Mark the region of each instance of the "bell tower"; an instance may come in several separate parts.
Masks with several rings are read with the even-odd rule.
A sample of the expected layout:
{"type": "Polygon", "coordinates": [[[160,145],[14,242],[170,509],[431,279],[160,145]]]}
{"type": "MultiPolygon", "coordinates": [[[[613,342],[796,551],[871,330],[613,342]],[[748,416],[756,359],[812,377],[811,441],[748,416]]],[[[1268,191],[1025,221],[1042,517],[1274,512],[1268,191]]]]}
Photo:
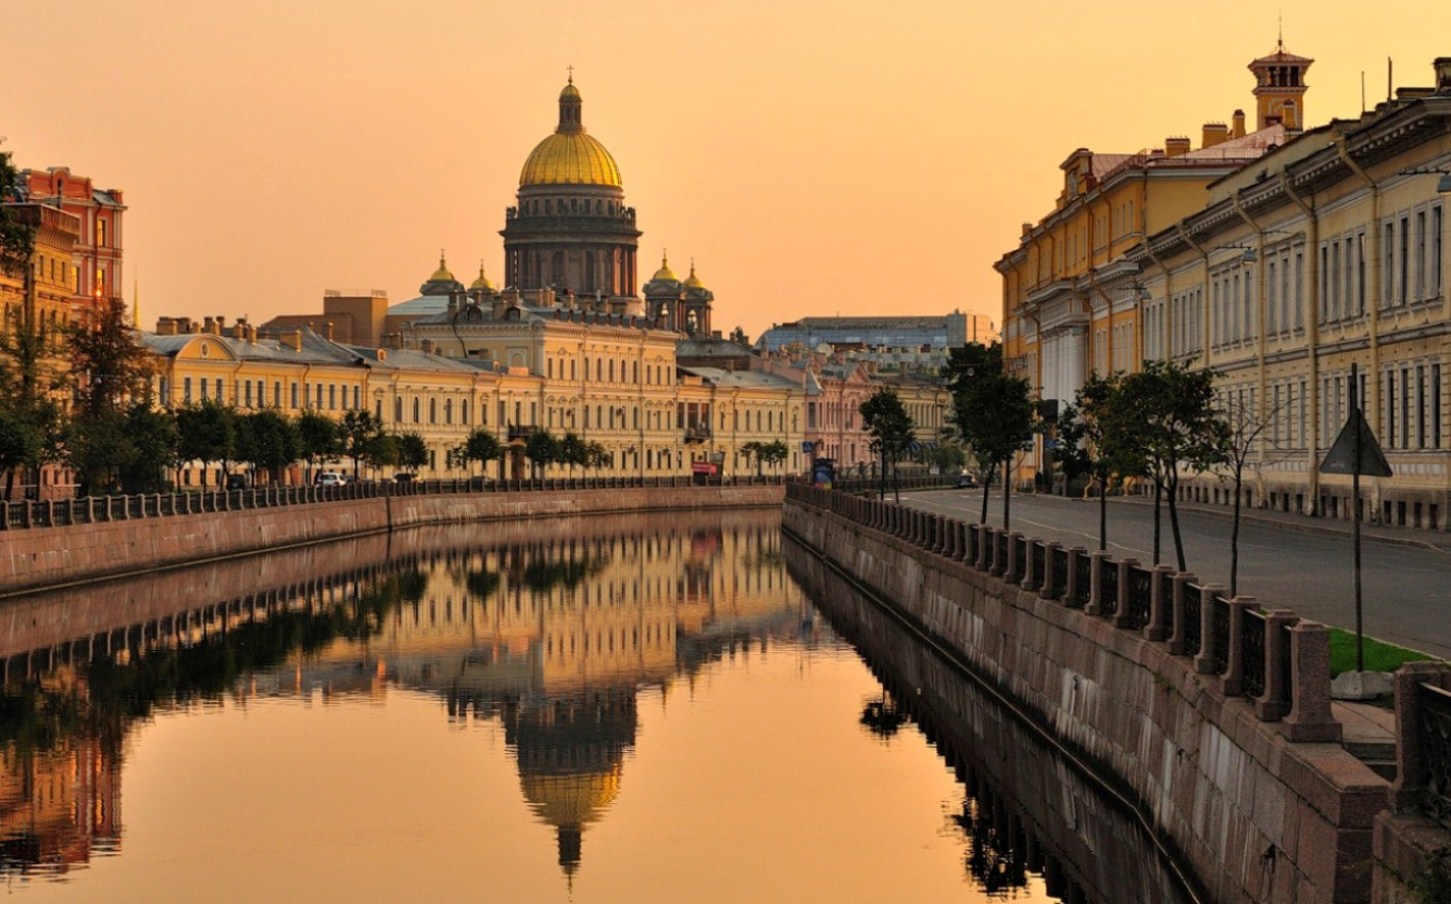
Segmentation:
{"type": "Polygon", "coordinates": [[[1307,87],[1304,75],[1314,60],[1285,52],[1282,36],[1274,53],[1252,61],[1248,67],[1255,75],[1257,82],[1253,92],[1257,100],[1256,130],[1263,129],[1277,120],[1290,131],[1303,131],[1305,127],[1304,97],[1307,87]]]}

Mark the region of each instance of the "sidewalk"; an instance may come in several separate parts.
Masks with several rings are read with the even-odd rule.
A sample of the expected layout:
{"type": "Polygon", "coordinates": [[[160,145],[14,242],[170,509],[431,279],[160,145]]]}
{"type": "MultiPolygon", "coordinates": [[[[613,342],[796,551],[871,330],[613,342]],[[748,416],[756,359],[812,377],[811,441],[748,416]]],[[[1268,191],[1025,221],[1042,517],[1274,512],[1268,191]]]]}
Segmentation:
{"type": "MultiPolygon", "coordinates": [[[[1241,523],[1259,523],[1292,530],[1341,536],[1349,539],[1353,532],[1352,522],[1344,519],[1334,519],[1246,507],[1241,509],[1241,523]]],[[[1451,553],[1451,534],[1441,530],[1419,529],[1407,527],[1397,527],[1361,522],[1361,535],[1363,540],[1412,546],[1451,553]]],[[[1234,510],[1231,505],[1180,501],[1175,504],[1180,512],[1191,512],[1232,519],[1234,510]]],[[[1149,507],[1153,505],[1153,495],[1111,496],[1108,501],[1110,505],[1119,504],[1139,505],[1149,507]]],[[[1087,501],[1096,503],[1096,497],[1087,501]]]]}

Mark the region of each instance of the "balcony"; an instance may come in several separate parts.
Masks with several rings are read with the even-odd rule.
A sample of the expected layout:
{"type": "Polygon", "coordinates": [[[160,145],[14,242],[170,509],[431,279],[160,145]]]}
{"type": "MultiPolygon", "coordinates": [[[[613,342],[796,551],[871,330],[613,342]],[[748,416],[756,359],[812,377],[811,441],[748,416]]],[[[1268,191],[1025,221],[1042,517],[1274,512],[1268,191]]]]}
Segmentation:
{"type": "Polygon", "coordinates": [[[702,424],[687,426],[684,432],[684,441],[687,443],[703,443],[710,439],[712,434],[711,429],[708,425],[702,424]]]}
{"type": "Polygon", "coordinates": [[[517,425],[510,423],[507,429],[507,434],[509,442],[518,441],[526,441],[532,436],[541,431],[537,425],[517,425]]]}

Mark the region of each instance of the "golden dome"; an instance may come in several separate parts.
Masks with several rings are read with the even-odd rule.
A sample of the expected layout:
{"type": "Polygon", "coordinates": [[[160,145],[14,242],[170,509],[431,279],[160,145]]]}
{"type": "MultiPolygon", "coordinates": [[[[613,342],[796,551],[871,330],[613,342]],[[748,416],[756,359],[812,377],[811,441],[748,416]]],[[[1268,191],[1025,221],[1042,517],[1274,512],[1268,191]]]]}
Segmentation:
{"type": "Polygon", "coordinates": [[[470,290],[478,290],[493,291],[495,288],[485,275],[483,262],[481,260],[479,274],[475,281],[469,287],[470,290]]]}
{"type": "Polygon", "coordinates": [[[651,281],[665,280],[672,281],[677,281],[677,277],[668,266],[668,257],[662,254],[662,264],[652,277],[651,281]]]}
{"type": "Polygon", "coordinates": [[[537,145],[526,160],[520,176],[520,186],[568,184],[622,187],[620,172],[613,158],[600,142],[587,134],[581,119],[582,100],[579,92],[571,82],[562,91],[559,98],[559,123],[554,134],[547,137],[537,145]]]}
{"type": "Polygon", "coordinates": [[[447,269],[444,253],[441,249],[439,267],[432,275],[429,281],[453,281],[455,276],[447,269]]]}
{"type": "Polygon", "coordinates": [[[692,259],[690,274],[683,284],[688,288],[699,289],[703,289],[704,285],[696,275],[694,263],[692,259]]]}

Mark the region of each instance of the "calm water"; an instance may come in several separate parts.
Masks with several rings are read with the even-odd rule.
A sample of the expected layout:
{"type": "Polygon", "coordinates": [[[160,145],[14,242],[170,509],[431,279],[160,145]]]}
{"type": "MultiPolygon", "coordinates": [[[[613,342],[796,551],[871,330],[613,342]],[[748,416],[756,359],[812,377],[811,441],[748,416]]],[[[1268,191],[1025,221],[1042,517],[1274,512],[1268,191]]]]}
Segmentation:
{"type": "Polygon", "coordinates": [[[0,718],[0,865],[9,894],[31,901],[792,901],[1175,900],[1154,857],[1133,848],[1135,829],[970,688],[781,539],[777,512],[737,512],[441,528],[350,541],[7,603],[0,607],[5,683],[0,718]],[[818,609],[802,585],[830,600],[818,609]]]}

